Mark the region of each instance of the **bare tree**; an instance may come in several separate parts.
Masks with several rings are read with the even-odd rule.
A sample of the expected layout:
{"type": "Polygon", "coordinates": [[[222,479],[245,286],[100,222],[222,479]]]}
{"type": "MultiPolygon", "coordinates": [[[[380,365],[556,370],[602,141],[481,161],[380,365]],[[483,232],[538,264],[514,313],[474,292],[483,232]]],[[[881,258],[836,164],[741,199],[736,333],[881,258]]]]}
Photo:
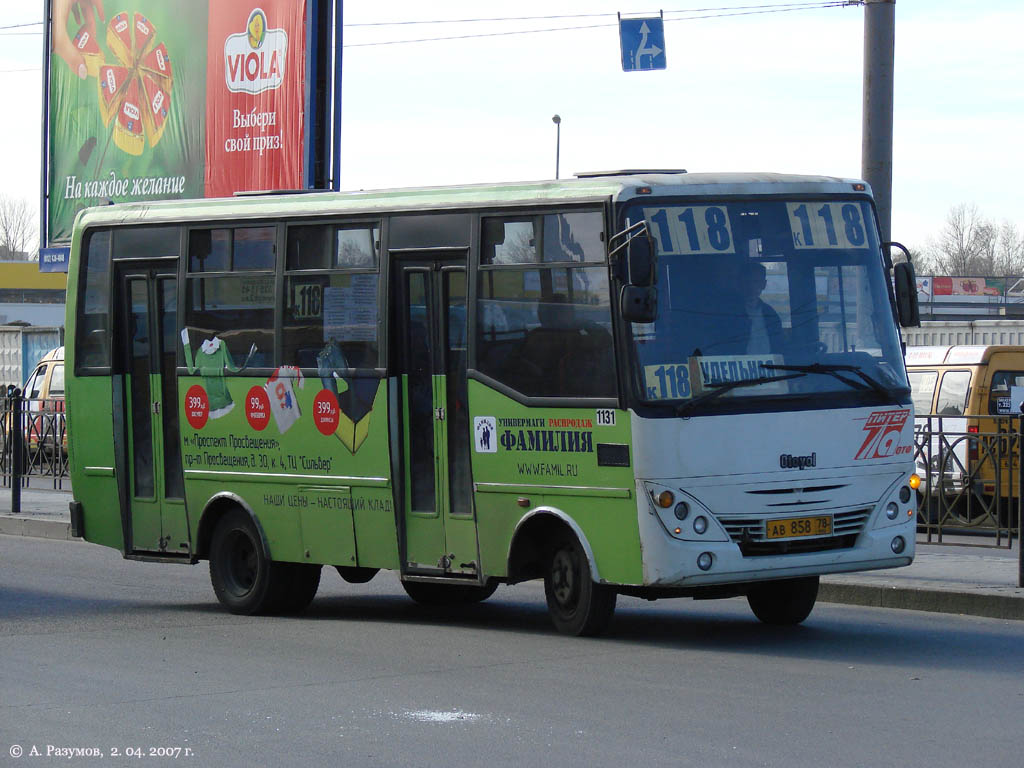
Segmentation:
{"type": "Polygon", "coordinates": [[[951,207],[943,228],[936,239],[931,239],[923,251],[922,265],[936,274],[947,275],[959,275],[1018,276],[1024,274],[1024,238],[1017,226],[1009,221],[997,223],[983,216],[975,204],[962,204],[951,207]]]}
{"type": "Polygon", "coordinates": [[[0,259],[29,259],[34,251],[36,236],[35,218],[32,210],[25,199],[0,194],[0,259]]]}
{"type": "Polygon", "coordinates": [[[1024,237],[1016,225],[1008,221],[1004,221],[995,231],[992,241],[992,261],[994,270],[993,274],[1001,276],[1017,276],[1024,275],[1024,237]]]}

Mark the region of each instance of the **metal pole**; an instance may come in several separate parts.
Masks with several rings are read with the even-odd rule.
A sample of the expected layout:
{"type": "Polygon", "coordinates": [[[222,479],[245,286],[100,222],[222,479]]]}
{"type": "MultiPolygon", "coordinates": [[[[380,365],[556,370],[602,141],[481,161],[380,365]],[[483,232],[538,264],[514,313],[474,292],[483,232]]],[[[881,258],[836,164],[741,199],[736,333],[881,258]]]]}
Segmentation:
{"type": "Polygon", "coordinates": [[[52,28],[51,21],[51,0],[44,0],[43,5],[44,29],[42,79],[41,153],[40,196],[39,248],[48,246],[48,197],[49,143],[49,72],[52,28]]]}
{"type": "MultiPolygon", "coordinates": [[[[1024,588],[1024,545],[1022,545],[1022,534],[1024,534],[1024,401],[1017,406],[1021,414],[1018,421],[1018,438],[1016,446],[1016,457],[1018,459],[1017,516],[1018,579],[1018,588],[1024,588]]],[[[1008,514],[1010,526],[1009,535],[1012,543],[1013,534],[1012,519],[1012,503],[1008,503],[1008,514]]]]}
{"type": "Polygon", "coordinates": [[[334,81],[332,98],[333,104],[333,136],[331,140],[333,151],[331,162],[331,189],[337,191],[341,189],[341,181],[340,177],[341,167],[342,105],[342,72],[343,50],[343,10],[344,0],[337,0],[335,11],[334,52],[334,81]]]}
{"type": "Polygon", "coordinates": [[[24,471],[24,436],[22,391],[16,387],[11,392],[12,461],[11,504],[11,514],[20,514],[22,472],[24,471]]]}
{"type": "Polygon", "coordinates": [[[883,243],[891,240],[893,103],[895,14],[895,0],[866,0],[864,20],[864,57],[862,135],[862,177],[872,186],[883,243]]]}
{"type": "Polygon", "coordinates": [[[560,169],[560,126],[561,120],[560,115],[556,114],[552,117],[552,121],[556,124],[556,170],[555,177],[557,181],[560,177],[559,175],[560,169]]]}

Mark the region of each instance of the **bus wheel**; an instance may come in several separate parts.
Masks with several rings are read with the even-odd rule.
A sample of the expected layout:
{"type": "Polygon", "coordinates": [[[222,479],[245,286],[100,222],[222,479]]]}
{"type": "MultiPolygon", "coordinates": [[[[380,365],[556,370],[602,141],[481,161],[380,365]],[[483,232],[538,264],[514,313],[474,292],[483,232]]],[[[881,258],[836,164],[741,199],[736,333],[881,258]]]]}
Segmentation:
{"type": "Polygon", "coordinates": [[[815,604],[819,586],[819,576],[766,582],[751,587],[747,594],[747,600],[755,616],[765,624],[790,626],[799,624],[809,616],[815,604]]]}
{"type": "Polygon", "coordinates": [[[613,588],[593,582],[587,558],[581,545],[574,536],[557,544],[549,560],[544,579],[546,601],[551,619],[558,631],[564,634],[583,636],[592,636],[600,634],[607,628],[614,612],[617,594],[613,588]]]}
{"type": "Polygon", "coordinates": [[[495,579],[482,586],[459,584],[450,584],[419,582],[403,581],[402,585],[409,597],[419,604],[433,606],[470,604],[484,601],[496,591],[498,583],[495,579]]]}
{"type": "Polygon", "coordinates": [[[214,530],[210,551],[210,575],[215,594],[222,605],[234,614],[249,615],[271,612],[276,609],[288,584],[287,574],[280,563],[275,563],[266,556],[260,534],[250,517],[243,510],[235,509],[226,513],[214,530]]]}
{"type": "Polygon", "coordinates": [[[278,600],[278,604],[274,609],[282,613],[297,614],[306,609],[312,601],[317,593],[321,577],[322,566],[317,564],[293,563],[279,563],[274,566],[283,571],[284,586],[278,600]]]}

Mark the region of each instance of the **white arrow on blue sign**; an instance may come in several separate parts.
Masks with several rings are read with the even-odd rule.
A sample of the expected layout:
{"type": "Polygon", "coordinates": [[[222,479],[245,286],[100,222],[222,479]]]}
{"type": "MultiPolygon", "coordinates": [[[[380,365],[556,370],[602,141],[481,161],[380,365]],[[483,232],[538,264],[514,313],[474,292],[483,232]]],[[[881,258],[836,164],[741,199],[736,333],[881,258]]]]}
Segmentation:
{"type": "Polygon", "coordinates": [[[665,45],[663,19],[659,17],[643,18],[620,19],[620,43],[623,72],[666,69],[665,45]]]}

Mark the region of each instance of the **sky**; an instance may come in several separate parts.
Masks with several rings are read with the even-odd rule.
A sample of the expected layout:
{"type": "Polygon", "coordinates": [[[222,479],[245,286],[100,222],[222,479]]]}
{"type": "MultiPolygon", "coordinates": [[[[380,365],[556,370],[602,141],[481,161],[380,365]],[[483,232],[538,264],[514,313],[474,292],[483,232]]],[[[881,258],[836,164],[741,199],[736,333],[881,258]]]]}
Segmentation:
{"type": "MultiPolygon", "coordinates": [[[[486,2],[344,0],[341,188],[360,189],[554,178],[556,146],[555,113],[561,116],[560,169],[563,178],[576,172],[625,168],[684,168],[690,171],[768,171],[861,177],[864,7],[852,6],[750,14],[751,6],[771,5],[770,0],[665,1],[666,71],[624,73],[621,67],[616,13],[657,15],[658,7],[642,0],[493,0],[486,2]],[[361,26],[388,22],[547,16],[588,14],[580,18],[361,26]],[[387,45],[389,41],[489,34],[485,37],[387,45]],[[493,34],[556,27],[594,28],[497,36],[493,34]]],[[[892,238],[918,249],[938,235],[952,206],[974,203],[984,217],[1024,228],[1024,42],[1024,4],[1018,0],[897,0],[896,33],[892,238]]],[[[0,52],[0,93],[9,116],[0,122],[0,193],[39,204],[41,159],[42,26],[10,27],[42,21],[43,1],[0,0],[0,52]]],[[[109,17],[131,4],[104,0],[109,17]]]]}

